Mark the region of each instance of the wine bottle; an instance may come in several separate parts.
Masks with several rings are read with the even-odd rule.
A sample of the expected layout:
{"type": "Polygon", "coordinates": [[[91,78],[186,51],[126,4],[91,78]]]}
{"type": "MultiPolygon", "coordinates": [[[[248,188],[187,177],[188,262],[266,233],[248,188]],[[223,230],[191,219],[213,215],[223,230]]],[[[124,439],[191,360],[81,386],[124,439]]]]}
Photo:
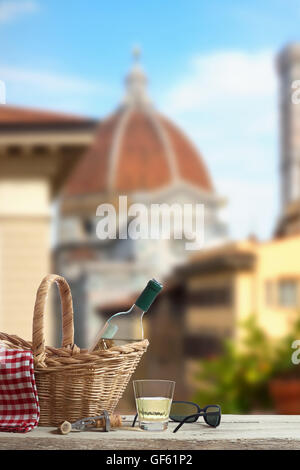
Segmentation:
{"type": "Polygon", "coordinates": [[[113,346],[120,345],[141,340],[144,339],[143,324],[142,322],[144,313],[148,310],[162,288],[162,284],[152,278],[147,284],[145,288],[139,296],[135,303],[128,311],[116,313],[109,318],[98,334],[94,342],[88,351],[90,352],[101,349],[107,349],[113,346]]]}

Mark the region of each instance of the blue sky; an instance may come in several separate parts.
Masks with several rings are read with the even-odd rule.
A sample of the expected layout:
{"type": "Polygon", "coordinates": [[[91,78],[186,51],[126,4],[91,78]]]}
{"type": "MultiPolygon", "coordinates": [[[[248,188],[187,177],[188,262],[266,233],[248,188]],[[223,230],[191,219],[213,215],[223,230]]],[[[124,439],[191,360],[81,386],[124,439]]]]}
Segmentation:
{"type": "Polygon", "coordinates": [[[209,0],[146,0],[142,1],[62,0],[0,0],[0,78],[6,82],[8,103],[68,111],[102,117],[113,110],[118,104],[123,92],[122,80],[130,65],[130,50],[135,43],[143,48],[143,63],[149,77],[149,92],[156,106],[181,125],[199,148],[211,172],[217,191],[229,199],[225,215],[229,223],[232,236],[236,238],[245,237],[252,231],[264,238],[269,236],[274,225],[278,207],[278,144],[277,83],[273,57],[283,45],[290,41],[300,41],[300,0],[209,0]]]}

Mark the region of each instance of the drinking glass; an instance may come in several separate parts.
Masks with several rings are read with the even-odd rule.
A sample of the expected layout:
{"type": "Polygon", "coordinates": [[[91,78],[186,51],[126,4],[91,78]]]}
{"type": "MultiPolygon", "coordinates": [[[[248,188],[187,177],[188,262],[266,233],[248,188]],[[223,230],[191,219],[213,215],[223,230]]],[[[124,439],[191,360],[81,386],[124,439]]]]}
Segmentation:
{"type": "Polygon", "coordinates": [[[151,431],[162,431],[167,429],[168,425],[169,415],[173,397],[175,385],[175,381],[161,380],[137,380],[133,382],[134,391],[140,429],[151,431]]]}

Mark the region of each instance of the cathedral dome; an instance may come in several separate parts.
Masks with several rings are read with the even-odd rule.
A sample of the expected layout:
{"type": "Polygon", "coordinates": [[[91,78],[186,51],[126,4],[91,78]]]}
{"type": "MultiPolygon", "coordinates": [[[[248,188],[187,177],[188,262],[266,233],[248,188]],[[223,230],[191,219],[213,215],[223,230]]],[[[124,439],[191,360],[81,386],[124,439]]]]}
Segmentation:
{"type": "Polygon", "coordinates": [[[165,187],[179,181],[183,181],[191,184],[206,192],[215,192],[208,171],[200,154],[182,131],[169,120],[156,111],[149,99],[146,92],[147,77],[137,62],[132,68],[126,80],[127,91],[122,105],[116,112],[100,123],[94,142],[80,161],[65,188],[65,196],[75,196],[109,192],[129,192],[153,190],[165,187]]]}

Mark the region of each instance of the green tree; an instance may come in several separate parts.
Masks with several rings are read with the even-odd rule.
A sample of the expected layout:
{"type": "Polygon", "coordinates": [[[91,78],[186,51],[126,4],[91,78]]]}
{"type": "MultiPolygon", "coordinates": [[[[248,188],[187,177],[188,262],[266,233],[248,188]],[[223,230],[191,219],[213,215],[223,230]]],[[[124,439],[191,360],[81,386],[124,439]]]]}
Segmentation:
{"type": "Polygon", "coordinates": [[[291,345],[295,339],[300,339],[300,321],[296,322],[289,334],[279,341],[270,340],[263,330],[258,325],[256,315],[251,315],[242,325],[244,336],[238,348],[234,340],[230,339],[225,340],[223,346],[223,354],[217,357],[201,360],[197,376],[199,387],[195,400],[202,405],[215,403],[220,405],[224,413],[247,413],[253,410],[266,410],[271,409],[272,404],[268,389],[269,380],[275,376],[287,373],[287,371],[299,374],[300,370],[293,365],[291,361],[292,350],[291,345]]]}

